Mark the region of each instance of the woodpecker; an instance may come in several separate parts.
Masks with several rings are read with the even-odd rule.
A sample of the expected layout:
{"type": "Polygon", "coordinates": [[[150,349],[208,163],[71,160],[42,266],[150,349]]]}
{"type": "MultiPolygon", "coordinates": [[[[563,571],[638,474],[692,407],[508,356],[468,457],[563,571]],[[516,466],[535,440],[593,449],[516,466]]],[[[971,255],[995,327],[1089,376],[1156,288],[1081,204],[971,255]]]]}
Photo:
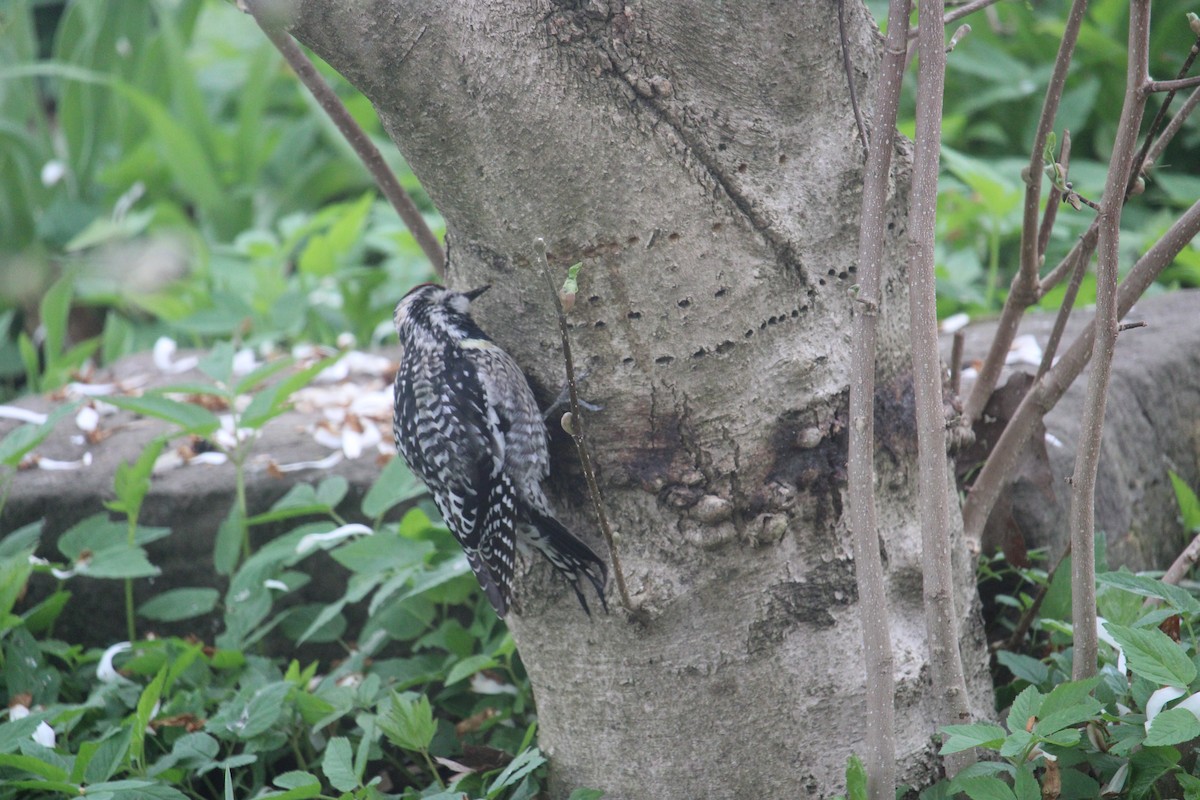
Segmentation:
{"type": "Polygon", "coordinates": [[[570,584],[586,614],[591,614],[581,587],[581,576],[589,579],[605,609],[606,564],[552,515],[541,485],[549,472],[546,426],[527,379],[512,357],[483,332],[469,313],[470,304],[491,286],[460,293],[432,283],[414,287],[396,306],[394,320],[403,352],[395,383],[393,428],[397,449],[414,474],[426,484],[444,520],[463,549],[483,591],[502,619],[510,608],[516,544],[537,548],[570,584]]]}

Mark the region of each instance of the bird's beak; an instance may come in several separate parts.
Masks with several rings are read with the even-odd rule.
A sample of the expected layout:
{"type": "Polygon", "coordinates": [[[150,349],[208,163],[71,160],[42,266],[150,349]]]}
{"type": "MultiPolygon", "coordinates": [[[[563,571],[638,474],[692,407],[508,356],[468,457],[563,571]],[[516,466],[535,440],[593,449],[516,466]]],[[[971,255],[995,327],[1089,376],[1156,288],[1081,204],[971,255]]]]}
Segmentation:
{"type": "Polygon", "coordinates": [[[492,287],[489,283],[477,288],[469,291],[463,292],[463,295],[468,298],[472,302],[492,287]]]}

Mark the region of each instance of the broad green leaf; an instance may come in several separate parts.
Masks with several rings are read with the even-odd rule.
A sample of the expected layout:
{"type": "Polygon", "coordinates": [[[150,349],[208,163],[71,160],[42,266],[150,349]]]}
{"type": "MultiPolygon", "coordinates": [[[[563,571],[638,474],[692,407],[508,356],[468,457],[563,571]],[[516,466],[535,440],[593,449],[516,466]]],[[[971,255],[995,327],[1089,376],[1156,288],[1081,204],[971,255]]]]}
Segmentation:
{"type": "Polygon", "coordinates": [[[327,744],[322,763],[322,769],[330,784],[340,792],[349,792],[359,786],[360,782],[356,774],[352,760],[352,754],[350,742],[346,737],[335,737],[327,744]]]}
{"type": "Polygon", "coordinates": [[[1034,727],[1034,733],[1039,736],[1047,736],[1075,724],[1086,721],[1102,712],[1102,706],[1090,693],[1099,681],[1098,677],[1085,680],[1061,684],[1045,697],[1039,710],[1039,718],[1034,727]]]}
{"type": "Polygon", "coordinates": [[[1200,614],[1200,602],[1184,589],[1153,578],[1133,574],[1127,571],[1106,572],[1097,575],[1097,584],[1111,586],[1140,596],[1164,599],[1179,611],[1193,615],[1200,614]]]}
{"type": "Polygon", "coordinates": [[[1138,675],[1160,685],[1186,688],[1196,676],[1196,666],[1187,656],[1180,645],[1158,629],[1134,629],[1109,622],[1105,627],[1122,648],[1131,669],[1138,675]]]}
{"type": "Polygon", "coordinates": [[[245,740],[260,735],[274,726],[287,709],[284,701],[294,688],[284,680],[261,688],[254,694],[246,705],[241,723],[236,732],[239,738],[245,740]]]}
{"type": "Polygon", "coordinates": [[[364,498],[362,504],[362,512],[367,517],[377,519],[398,505],[421,496],[426,491],[423,484],[415,477],[401,458],[394,458],[389,461],[364,498]]]}
{"type": "Polygon", "coordinates": [[[230,575],[237,565],[247,533],[246,523],[238,505],[235,501],[231,506],[228,514],[219,526],[214,545],[213,564],[216,571],[219,575],[230,575]]]}
{"type": "Polygon", "coordinates": [[[1004,666],[1016,677],[1036,686],[1042,685],[1049,679],[1049,667],[1037,659],[1021,654],[1002,650],[997,653],[997,660],[1004,666]]]}
{"type": "Polygon", "coordinates": [[[1031,770],[1030,765],[1026,764],[1017,768],[1014,773],[1014,793],[1018,800],[1042,800],[1042,794],[1038,783],[1031,770]]]}
{"type": "Polygon", "coordinates": [[[1148,734],[1145,739],[1145,744],[1149,746],[1174,745],[1189,741],[1200,737],[1200,720],[1188,709],[1174,708],[1159,713],[1153,720],[1148,734]]]}
{"type": "Polygon", "coordinates": [[[149,443],[134,462],[130,463],[123,462],[118,464],[114,478],[114,491],[118,500],[106,502],[106,506],[110,509],[136,518],[151,484],[151,476],[154,465],[167,440],[166,436],[159,436],[149,443]]]}
{"type": "Polygon", "coordinates": [[[423,695],[415,696],[411,693],[401,693],[393,691],[386,712],[376,721],[380,728],[391,742],[402,749],[413,751],[426,751],[436,731],[436,724],[433,719],[431,707],[427,696],[423,695]]]}
{"type": "Polygon", "coordinates": [[[1028,749],[1034,738],[1033,734],[1022,729],[1013,732],[1008,735],[998,749],[1001,756],[1011,759],[1017,759],[1023,756],[1028,749]]]}
{"type": "Polygon", "coordinates": [[[986,747],[990,749],[998,749],[1006,736],[1004,729],[996,725],[984,723],[976,723],[964,725],[951,725],[943,726],[941,730],[945,737],[939,755],[945,755],[955,753],[975,747],[986,747]]]}
{"type": "Polygon", "coordinates": [[[220,422],[214,414],[201,406],[177,401],[156,395],[144,395],[140,397],[110,395],[105,398],[106,402],[137,414],[164,420],[176,425],[184,431],[202,436],[207,436],[220,427],[220,422]]]}
{"type": "Polygon", "coordinates": [[[971,800],[1018,800],[1010,787],[997,777],[982,775],[965,778],[956,782],[961,791],[965,792],[971,800]]]}
{"type": "Polygon", "coordinates": [[[1030,717],[1037,717],[1042,708],[1044,698],[1042,692],[1038,691],[1036,686],[1027,686],[1013,701],[1013,706],[1009,709],[1006,723],[1010,732],[1016,733],[1020,730],[1024,730],[1030,725],[1030,717]]]}
{"type": "Polygon", "coordinates": [[[495,667],[497,663],[491,656],[482,655],[474,655],[457,662],[447,675],[444,684],[448,686],[452,685],[483,670],[495,667]]]}
{"type": "Polygon", "coordinates": [[[214,609],[220,593],[215,589],[204,587],[167,590],[139,606],[138,613],[145,618],[160,621],[176,621],[193,618],[210,612],[214,609]]]}

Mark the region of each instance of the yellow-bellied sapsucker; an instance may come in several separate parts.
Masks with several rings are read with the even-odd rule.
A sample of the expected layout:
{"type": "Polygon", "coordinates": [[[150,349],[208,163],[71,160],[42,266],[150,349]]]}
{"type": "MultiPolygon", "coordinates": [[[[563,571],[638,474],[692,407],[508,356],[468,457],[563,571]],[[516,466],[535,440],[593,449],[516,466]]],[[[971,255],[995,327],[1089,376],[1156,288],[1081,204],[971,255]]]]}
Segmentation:
{"type": "Polygon", "coordinates": [[[607,611],[604,595],[607,572],[604,561],[553,517],[540,484],[549,472],[546,425],[526,378],[514,360],[477,326],[469,312],[469,304],[489,287],[462,293],[427,283],[411,290],[399,303],[393,315],[403,352],[395,384],[394,433],[398,450],[411,469],[427,485],[444,520],[464,550],[479,583],[499,616],[504,617],[511,602],[515,544],[519,541],[537,548],[570,583],[586,613],[590,613],[579,582],[582,575],[590,581],[607,611]]]}

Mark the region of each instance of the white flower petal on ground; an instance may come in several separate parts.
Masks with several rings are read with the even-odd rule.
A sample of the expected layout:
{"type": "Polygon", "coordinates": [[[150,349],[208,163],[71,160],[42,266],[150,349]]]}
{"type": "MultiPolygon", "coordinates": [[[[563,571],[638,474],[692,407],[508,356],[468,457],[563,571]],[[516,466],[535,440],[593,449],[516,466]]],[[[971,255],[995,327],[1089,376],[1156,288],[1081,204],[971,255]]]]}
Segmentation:
{"type": "Polygon", "coordinates": [[[44,747],[53,748],[56,746],[56,735],[54,729],[44,721],[39,723],[32,736],[33,740],[44,747]]]}
{"type": "Polygon", "coordinates": [[[278,464],[274,465],[273,469],[279,472],[284,473],[295,472],[310,469],[329,469],[341,462],[344,457],[342,451],[335,451],[325,458],[319,460],[294,462],[285,464],[278,464]]]}
{"type": "Polygon", "coordinates": [[[133,649],[131,643],[126,641],[115,644],[106,649],[102,655],[96,671],[97,679],[102,682],[108,683],[127,680],[116,671],[113,661],[117,654],[133,649]]]}
{"type": "Polygon", "coordinates": [[[72,461],[66,461],[40,457],[36,461],[36,468],[47,471],[75,471],[83,469],[91,465],[93,460],[91,451],[85,453],[80,459],[72,461]]]}
{"type": "Polygon", "coordinates": [[[0,405],[0,418],[12,419],[28,423],[39,425],[44,424],[48,419],[47,415],[11,405],[0,405]]]}
{"type": "Polygon", "coordinates": [[[168,374],[177,374],[188,371],[199,365],[199,357],[191,356],[176,360],[174,357],[177,350],[177,343],[169,337],[161,336],[156,342],[153,348],[153,360],[156,367],[162,372],[168,374]]]}
{"type": "Polygon", "coordinates": [[[92,406],[88,405],[80,408],[76,415],[75,420],[76,427],[86,433],[92,433],[96,431],[99,425],[100,415],[92,406]]]}
{"type": "Polygon", "coordinates": [[[232,364],[232,373],[236,376],[245,376],[257,368],[260,364],[251,348],[241,348],[235,355],[232,364]]]}
{"type": "Polygon", "coordinates": [[[1043,356],[1043,351],[1033,334],[1025,334],[1016,337],[1013,341],[1005,360],[1006,365],[1021,364],[1039,365],[1043,356]]]}
{"type": "Polygon", "coordinates": [[[941,331],[946,334],[952,334],[965,327],[970,321],[970,316],[966,313],[961,312],[950,315],[941,322],[940,327],[941,331]]]}
{"type": "Polygon", "coordinates": [[[346,538],[357,535],[373,535],[373,530],[365,525],[354,523],[341,526],[331,531],[325,533],[309,534],[303,537],[296,545],[295,552],[299,555],[305,554],[317,547],[327,549],[334,544],[346,538]]]}
{"type": "Polygon", "coordinates": [[[1153,720],[1167,703],[1184,695],[1184,690],[1174,687],[1167,686],[1159,689],[1153,693],[1147,701],[1145,711],[1146,716],[1145,729],[1148,733],[1153,720]]]}

